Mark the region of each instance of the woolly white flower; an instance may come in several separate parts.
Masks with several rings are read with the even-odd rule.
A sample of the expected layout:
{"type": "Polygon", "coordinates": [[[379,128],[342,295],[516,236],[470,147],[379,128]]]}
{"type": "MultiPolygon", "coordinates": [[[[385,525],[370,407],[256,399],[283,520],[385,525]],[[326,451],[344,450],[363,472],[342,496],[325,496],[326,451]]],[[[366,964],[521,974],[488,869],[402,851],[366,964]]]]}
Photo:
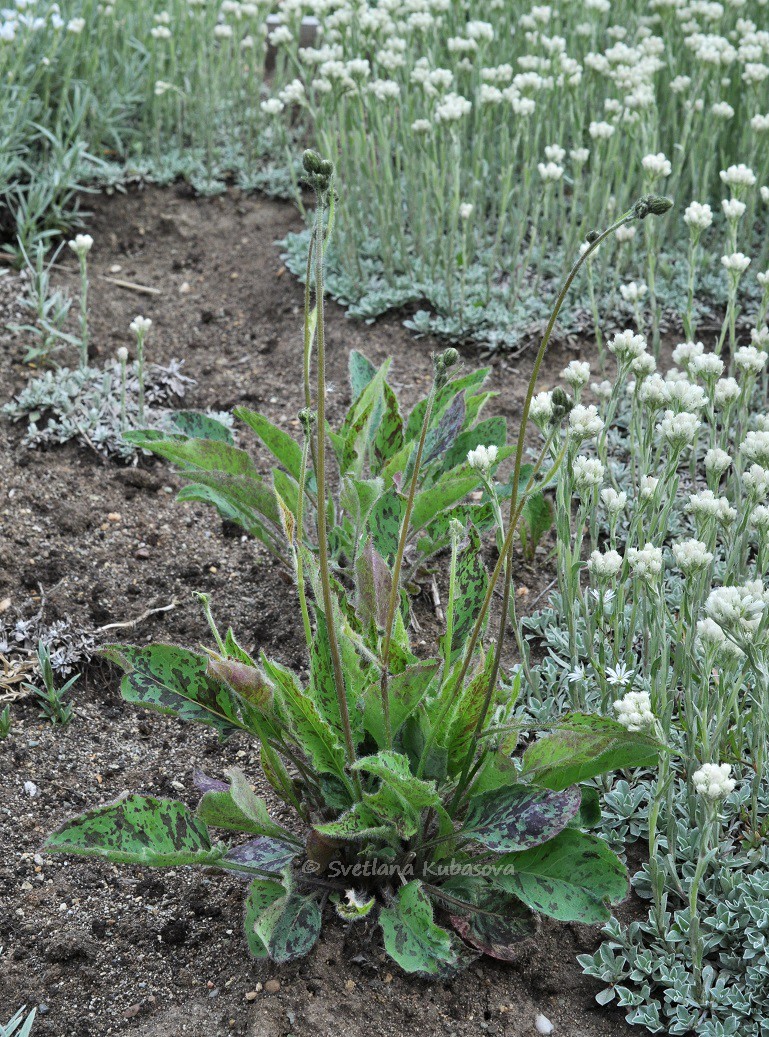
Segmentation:
{"type": "Polygon", "coordinates": [[[687,509],[695,518],[706,519],[713,518],[723,525],[736,520],[737,512],[730,504],[726,497],[717,497],[711,490],[707,489],[690,495],[687,509]]]}
{"type": "Polygon", "coordinates": [[[735,111],[733,107],[727,102],[722,101],[720,102],[715,102],[711,107],[711,112],[718,118],[728,120],[734,117],[735,111]]]}
{"type": "Polygon", "coordinates": [[[701,424],[700,420],[696,415],[686,412],[675,413],[671,410],[667,410],[664,417],[657,426],[657,430],[666,441],[675,447],[681,448],[692,444],[696,438],[701,424]]]}
{"type": "Polygon", "coordinates": [[[596,397],[603,402],[607,402],[610,400],[613,393],[613,384],[608,380],[604,380],[599,383],[592,383],[591,386],[592,391],[596,397]]]}
{"type": "Polygon", "coordinates": [[[724,361],[714,353],[706,353],[691,358],[688,369],[690,374],[694,377],[701,377],[707,381],[712,382],[719,378],[723,372],[724,368],[724,361]]]}
{"type": "Polygon", "coordinates": [[[151,319],[140,315],[135,317],[128,327],[138,336],[141,336],[145,335],[153,323],[151,319]]]}
{"type": "Polygon", "coordinates": [[[459,215],[462,220],[469,220],[474,210],[474,206],[470,203],[462,203],[459,207],[459,215]]]}
{"type": "Polygon", "coordinates": [[[604,422],[598,415],[596,405],[586,406],[579,404],[573,407],[569,415],[569,424],[571,432],[576,438],[584,439],[596,436],[601,432],[604,426],[604,422]]]}
{"type": "Polygon", "coordinates": [[[603,553],[597,550],[592,552],[588,561],[588,570],[599,580],[608,580],[617,576],[622,566],[622,557],[616,550],[609,550],[603,553]]]}
{"type": "Polygon", "coordinates": [[[627,556],[634,575],[649,582],[661,574],[663,561],[662,554],[662,549],[647,543],[643,549],[633,548],[628,549],[627,556]]]}
{"type": "Polygon", "coordinates": [[[692,782],[696,791],[706,799],[712,802],[720,800],[728,796],[736,786],[735,780],[730,777],[731,771],[731,765],[725,763],[720,765],[705,763],[692,776],[692,782]]]}
{"type": "Polygon", "coordinates": [[[589,126],[589,134],[592,139],[607,139],[614,134],[615,130],[613,125],[604,121],[592,121],[589,126]]]}
{"type": "Polygon", "coordinates": [[[752,170],[743,163],[729,166],[727,170],[720,171],[720,178],[723,183],[731,187],[753,187],[756,183],[756,177],[752,170]]]}
{"type": "Polygon", "coordinates": [[[572,360],[561,373],[561,377],[571,386],[576,390],[581,388],[588,384],[590,376],[590,366],[588,362],[572,360]]]}
{"type": "Polygon", "coordinates": [[[720,478],[733,462],[730,456],[726,451],[719,448],[711,448],[706,451],[704,462],[706,472],[720,478]]]}
{"type": "Polygon", "coordinates": [[[73,240],[68,241],[68,246],[81,258],[88,254],[92,248],[95,240],[88,234],[77,234],[73,240]]]}
{"type": "Polygon", "coordinates": [[[661,375],[653,373],[642,382],[636,389],[640,401],[651,409],[656,410],[661,408],[669,402],[669,385],[661,375]]]}
{"type": "Polygon", "coordinates": [[[695,414],[703,409],[707,403],[707,395],[701,386],[690,382],[682,378],[678,379],[671,379],[673,372],[669,371],[666,377],[669,407],[673,412],[687,411],[695,414]]]}
{"type": "Polygon", "coordinates": [[[545,424],[552,418],[554,409],[551,392],[544,391],[539,393],[532,399],[529,412],[532,420],[537,424],[545,424]]]}
{"type": "Polygon", "coordinates": [[[683,343],[679,343],[674,349],[672,353],[672,358],[674,363],[687,370],[693,359],[704,354],[704,346],[702,342],[688,341],[683,343]]]}
{"type": "Polygon", "coordinates": [[[714,652],[726,658],[741,658],[744,654],[741,649],[732,641],[726,635],[722,629],[714,620],[706,618],[697,622],[695,641],[698,648],[705,653],[714,652]]]}
{"type": "Polygon", "coordinates": [[[750,636],[754,634],[760,623],[766,604],[762,597],[758,596],[750,586],[729,586],[713,589],[706,600],[704,608],[705,614],[722,628],[725,632],[737,635],[750,636]]]}
{"type": "Polygon", "coordinates": [[[274,97],[261,102],[260,107],[263,112],[268,115],[278,115],[284,110],[285,106],[283,102],[278,98],[274,97]]]}
{"type": "Polygon", "coordinates": [[[743,473],[743,481],[744,485],[754,499],[766,498],[769,494],[769,469],[765,468],[758,464],[753,463],[747,471],[743,473]]]}
{"type": "Polygon", "coordinates": [[[710,227],[713,221],[713,217],[712,210],[709,204],[693,201],[685,210],[684,217],[684,221],[690,228],[701,231],[710,227]]]}
{"type": "Polygon", "coordinates": [[[741,393],[739,383],[733,378],[730,377],[721,378],[715,383],[714,392],[714,402],[719,407],[726,407],[738,399],[741,393]]]}
{"type": "Polygon", "coordinates": [[[618,243],[624,243],[633,240],[636,234],[636,227],[628,224],[624,224],[617,228],[614,236],[618,243]]]}
{"type": "Polygon", "coordinates": [[[617,516],[623,511],[627,503],[627,494],[623,491],[617,491],[610,487],[606,487],[601,492],[601,498],[608,512],[612,516],[617,516]]]}
{"type": "Polygon", "coordinates": [[[613,336],[607,344],[607,348],[615,355],[620,362],[629,361],[639,356],[647,350],[646,340],[643,335],[638,334],[628,329],[613,336]]]}
{"type": "Polygon", "coordinates": [[[468,115],[472,108],[472,102],[461,96],[455,93],[448,93],[436,108],[435,113],[435,121],[439,123],[453,122],[461,120],[464,116],[468,115]]]}
{"type": "Polygon", "coordinates": [[[640,486],[639,494],[641,501],[645,502],[650,500],[654,495],[657,489],[659,482],[658,478],[651,476],[644,476],[640,486]]]}
{"type": "Polygon", "coordinates": [[[766,534],[769,530],[769,507],[763,504],[758,504],[752,510],[750,516],[751,525],[760,532],[766,534]]]}
{"type": "Polygon", "coordinates": [[[643,169],[654,178],[671,176],[672,168],[671,163],[662,152],[655,154],[649,154],[643,157],[642,162],[643,169]]]}
{"type": "Polygon", "coordinates": [[[633,281],[620,286],[620,292],[623,299],[627,302],[635,303],[640,301],[646,296],[648,291],[647,287],[643,282],[639,283],[633,281]]]}
{"type": "Polygon", "coordinates": [[[759,374],[765,368],[767,361],[767,354],[759,350],[754,345],[739,347],[734,355],[735,366],[740,370],[747,374],[759,374]]]}
{"type": "Polygon", "coordinates": [[[426,119],[417,119],[411,124],[411,128],[414,133],[421,134],[427,134],[431,132],[432,128],[432,123],[426,119]]]}
{"type": "Polygon", "coordinates": [[[745,272],[750,264],[751,259],[740,252],[736,252],[729,255],[725,255],[721,257],[721,265],[729,272],[735,274],[740,274],[745,272]]]}
{"type": "Polygon", "coordinates": [[[580,494],[591,490],[601,484],[604,476],[604,465],[596,458],[590,458],[580,454],[574,459],[572,473],[575,487],[580,494]]]}
{"type": "Polygon", "coordinates": [[[67,24],[67,31],[75,35],[81,34],[86,24],[85,19],[81,17],[77,17],[71,19],[67,24]]]}
{"type": "Polygon", "coordinates": [[[737,199],[733,198],[722,200],[722,209],[726,218],[729,220],[735,221],[742,217],[746,210],[746,204],[737,199]]]}
{"type": "Polygon", "coordinates": [[[740,447],[742,453],[747,460],[755,462],[759,464],[763,467],[769,468],[769,432],[761,430],[748,432],[740,447]]]}
{"type": "Polygon", "coordinates": [[[649,693],[643,691],[631,692],[625,694],[623,698],[614,701],[613,706],[617,720],[621,724],[630,732],[638,732],[649,729],[654,725],[655,717],[652,711],[649,693]]]}
{"type": "Polygon", "coordinates": [[[468,452],[467,457],[468,464],[473,468],[483,472],[488,472],[496,460],[498,452],[497,445],[491,445],[487,447],[481,445],[468,452]]]}
{"type": "Polygon", "coordinates": [[[713,560],[713,554],[707,550],[707,545],[696,539],[689,539],[673,545],[673,553],[676,563],[683,573],[687,576],[698,572],[707,567],[713,560]]]}
{"type": "Polygon", "coordinates": [[[540,162],[537,167],[540,177],[547,183],[555,182],[561,179],[564,173],[563,167],[552,161],[545,163],[540,162]]]}

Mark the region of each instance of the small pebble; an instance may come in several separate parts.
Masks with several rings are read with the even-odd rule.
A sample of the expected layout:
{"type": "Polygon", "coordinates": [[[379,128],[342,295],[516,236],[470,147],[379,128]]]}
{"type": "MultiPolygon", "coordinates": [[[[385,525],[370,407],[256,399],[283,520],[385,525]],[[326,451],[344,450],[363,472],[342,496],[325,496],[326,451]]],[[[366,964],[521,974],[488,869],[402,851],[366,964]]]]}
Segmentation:
{"type": "Polygon", "coordinates": [[[281,984],[279,980],[275,979],[270,979],[265,983],[264,988],[266,992],[271,994],[276,993],[281,989],[281,984]]]}
{"type": "Polygon", "coordinates": [[[548,1018],[541,1014],[536,1016],[535,1022],[535,1026],[537,1033],[546,1036],[552,1034],[554,1030],[554,1026],[548,1018]]]}
{"type": "Polygon", "coordinates": [[[250,991],[245,994],[245,999],[250,1002],[255,1001],[258,996],[258,992],[254,990],[255,991],[250,991]]]}
{"type": "Polygon", "coordinates": [[[34,782],[28,780],[24,782],[24,791],[26,795],[32,798],[36,797],[38,793],[38,789],[34,782]]]}

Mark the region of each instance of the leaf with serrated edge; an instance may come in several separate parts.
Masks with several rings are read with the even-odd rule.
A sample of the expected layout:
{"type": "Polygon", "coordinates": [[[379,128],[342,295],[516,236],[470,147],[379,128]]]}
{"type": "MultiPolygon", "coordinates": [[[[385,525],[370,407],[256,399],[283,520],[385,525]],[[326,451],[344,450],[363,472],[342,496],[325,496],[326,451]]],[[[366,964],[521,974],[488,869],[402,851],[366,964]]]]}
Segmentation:
{"type": "Polygon", "coordinates": [[[380,910],[379,923],[382,929],[386,951],[405,972],[429,976],[443,976],[451,974],[464,964],[461,947],[449,932],[436,925],[433,919],[433,907],[419,880],[413,880],[401,888],[393,904],[380,910]]]}

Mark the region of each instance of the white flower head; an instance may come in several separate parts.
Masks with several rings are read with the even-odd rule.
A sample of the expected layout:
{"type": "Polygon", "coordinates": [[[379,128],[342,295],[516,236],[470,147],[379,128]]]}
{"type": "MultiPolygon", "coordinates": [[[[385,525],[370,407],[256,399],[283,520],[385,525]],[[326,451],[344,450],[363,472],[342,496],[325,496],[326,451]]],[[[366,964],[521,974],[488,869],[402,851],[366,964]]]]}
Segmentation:
{"type": "Polygon", "coordinates": [[[726,798],[736,787],[736,781],[730,777],[731,771],[731,765],[725,763],[720,765],[707,763],[701,766],[692,776],[692,782],[696,792],[709,801],[713,802],[726,798]]]}
{"type": "Polygon", "coordinates": [[[650,729],[654,724],[655,718],[651,708],[651,701],[648,693],[643,691],[632,691],[625,694],[623,698],[616,700],[613,705],[617,720],[621,724],[630,732],[639,732],[650,729]]]}
{"type": "Polygon", "coordinates": [[[467,455],[467,462],[472,468],[485,473],[489,472],[497,457],[498,449],[496,445],[484,446],[480,445],[474,449],[469,451],[467,455]]]}
{"type": "Polygon", "coordinates": [[[744,273],[750,265],[751,259],[740,252],[736,252],[721,257],[721,264],[729,273],[737,275],[744,273]]]}
{"type": "Polygon", "coordinates": [[[582,494],[588,493],[595,487],[600,486],[604,476],[604,465],[596,458],[590,458],[580,454],[574,459],[572,471],[575,489],[582,494]]]}
{"type": "Polygon", "coordinates": [[[732,458],[727,452],[719,448],[709,448],[705,454],[704,461],[706,472],[720,478],[723,474],[732,464],[732,458]]]}
{"type": "Polygon", "coordinates": [[[694,201],[685,209],[684,216],[684,221],[692,230],[701,231],[710,227],[713,221],[713,215],[712,210],[709,204],[694,201]]]}
{"type": "Polygon", "coordinates": [[[85,257],[93,247],[94,239],[88,234],[77,234],[73,240],[68,241],[68,246],[81,258],[85,257]]]}
{"type": "Polygon", "coordinates": [[[139,315],[134,318],[129,327],[137,336],[142,337],[147,333],[152,324],[152,319],[139,315]]]}
{"type": "Polygon", "coordinates": [[[687,576],[700,572],[713,561],[713,554],[707,550],[707,545],[697,539],[689,539],[673,545],[673,553],[677,566],[687,576]]]}
{"type": "Polygon", "coordinates": [[[645,337],[628,329],[613,336],[607,344],[607,348],[615,355],[620,362],[629,362],[647,351],[647,343],[645,337]]]}
{"type": "Polygon", "coordinates": [[[569,425],[572,435],[578,439],[588,439],[596,436],[603,430],[604,422],[598,415],[596,405],[586,406],[579,404],[573,407],[569,415],[569,425]]]}
{"type": "Polygon", "coordinates": [[[575,390],[583,388],[589,382],[590,376],[590,364],[583,361],[573,360],[561,371],[561,377],[575,390]]]}
{"type": "Polygon", "coordinates": [[[620,554],[614,550],[609,550],[603,553],[597,550],[592,552],[588,561],[588,570],[600,581],[610,580],[617,576],[621,569],[623,560],[620,554]]]}
{"type": "Polygon", "coordinates": [[[627,553],[628,560],[631,566],[634,575],[642,579],[650,582],[661,574],[663,562],[662,549],[648,543],[642,548],[630,548],[627,553]]]}
{"type": "Polygon", "coordinates": [[[642,162],[643,169],[654,178],[667,177],[671,175],[672,169],[671,163],[662,152],[655,154],[649,154],[643,157],[642,162]]]}

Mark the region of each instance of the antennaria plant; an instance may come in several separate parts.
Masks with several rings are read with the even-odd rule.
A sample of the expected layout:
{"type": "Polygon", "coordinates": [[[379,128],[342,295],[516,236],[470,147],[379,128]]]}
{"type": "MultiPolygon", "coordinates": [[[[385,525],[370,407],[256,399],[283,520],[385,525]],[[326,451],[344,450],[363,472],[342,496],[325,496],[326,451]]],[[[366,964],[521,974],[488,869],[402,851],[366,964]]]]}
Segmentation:
{"type": "MultiPolygon", "coordinates": [[[[551,462],[548,443],[528,469],[523,463],[525,429],[538,375],[561,304],[585,257],[581,255],[563,284],[539,348],[513,452],[480,445],[461,431],[469,376],[452,378],[459,359],[454,348],[435,355],[432,389],[409,419],[415,434],[408,436],[383,376],[356,357],[351,368],[355,410],[341,435],[329,430],[325,415],[324,257],[334,222],[334,170],[330,162],[306,151],[303,169],[317,200],[309,262],[316,298],[308,290],[305,304],[303,444],[279,443],[296,488],[275,471],[272,486],[259,486],[260,499],[271,495],[294,570],[309,659],[308,681],[264,653],[252,658],[229,629],[223,637],[211,618],[216,648],[201,652],[168,645],[109,645],[103,652],[125,670],[121,691],[127,701],[212,727],[223,738],[240,732],[259,742],[263,782],[294,812],[290,824],[277,824],[243,772],[231,767],[224,781],[198,773],[198,806],[132,793],[66,823],[46,840],[48,851],[105,857],[112,862],[215,867],[250,878],[245,911],[246,940],[253,955],[284,962],[309,952],[318,938],[324,912],[331,906],[344,921],[379,927],[386,952],[406,971],[440,977],[459,969],[480,951],[505,960],[530,928],[534,911],[567,921],[600,922],[627,891],[625,868],[603,840],[587,831],[599,813],[590,780],[613,769],[655,764],[662,745],[651,733],[630,731],[616,720],[576,713],[514,757],[519,733],[513,717],[522,674],[505,681],[500,664],[512,593],[515,532],[528,498],[560,467],[562,455],[551,462]],[[483,480],[501,551],[492,574],[485,570],[475,512],[461,504],[466,490],[440,509],[450,551],[446,630],[433,657],[418,656],[409,639],[410,602],[404,591],[409,541],[435,513],[425,493],[442,500],[442,469],[459,451],[470,452],[471,487],[483,480]],[[490,468],[510,452],[515,461],[509,487],[492,482],[490,468]],[[486,636],[495,589],[504,598],[496,643],[486,636]],[[337,526],[339,505],[331,493],[333,461],[348,513],[337,526]],[[356,466],[364,456],[376,470],[367,480],[356,466]],[[306,537],[311,514],[316,538],[306,537]]],[[[604,231],[591,235],[585,256],[622,224],[667,210],[667,200],[647,196],[604,231]]]]}

